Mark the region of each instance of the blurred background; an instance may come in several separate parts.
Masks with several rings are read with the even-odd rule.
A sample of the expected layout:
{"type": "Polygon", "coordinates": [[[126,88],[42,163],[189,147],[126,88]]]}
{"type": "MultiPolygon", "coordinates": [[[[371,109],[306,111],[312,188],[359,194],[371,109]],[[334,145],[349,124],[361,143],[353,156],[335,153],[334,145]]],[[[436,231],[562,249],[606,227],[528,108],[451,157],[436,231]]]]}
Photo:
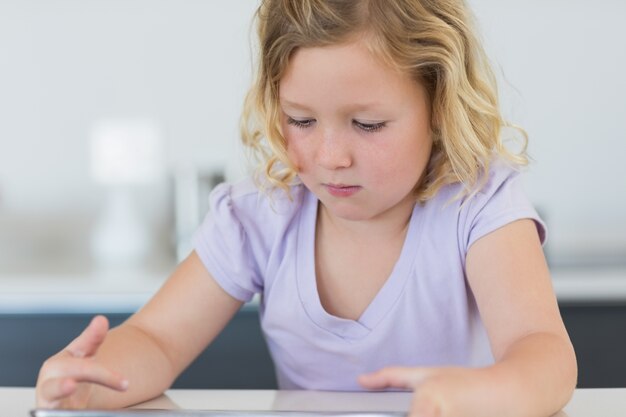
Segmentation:
{"type": "MultiPolygon", "coordinates": [[[[32,325],[50,328],[45,318],[62,317],[54,326],[72,326],[52,334],[65,340],[94,313],[104,313],[121,320],[145,301],[189,251],[189,239],[206,211],[206,195],[218,181],[239,179],[249,171],[239,142],[238,123],[243,97],[251,81],[254,32],[250,23],[259,0],[0,0],[0,311],[11,337],[3,338],[0,357],[22,354],[19,335],[32,338],[32,325]]],[[[586,363],[606,355],[606,345],[618,343],[584,331],[606,327],[607,336],[626,329],[626,194],[626,85],[625,2],[611,0],[592,3],[575,0],[471,0],[484,42],[499,78],[503,112],[509,120],[524,127],[529,134],[532,163],[526,175],[526,190],[548,224],[549,236],[545,249],[568,328],[579,339],[599,341],[588,349],[580,341],[580,353],[590,349],[586,363]]],[[[31,384],[33,371],[24,372],[61,344],[42,347],[25,362],[13,361],[13,379],[0,380],[0,384],[31,384]]],[[[626,364],[619,375],[587,375],[588,386],[623,384],[626,364]]],[[[608,359],[606,364],[593,363],[593,368],[616,368],[608,359]]],[[[245,332],[235,329],[235,339],[245,332]]]]}
{"type": "Polygon", "coordinates": [[[51,0],[1,0],[0,9],[0,274],[22,275],[34,273],[85,274],[94,269],[90,240],[105,209],[111,188],[131,188],[134,208],[151,233],[148,262],[171,266],[177,243],[175,216],[175,185],[195,174],[218,172],[233,179],[242,176],[244,163],[238,152],[238,119],[245,90],[251,79],[250,25],[257,1],[241,0],[236,2],[151,0],[51,0]],[[146,154],[129,155],[130,149],[118,149],[118,158],[125,159],[124,166],[115,166],[115,154],[109,162],[109,175],[94,175],[94,164],[107,165],[106,156],[93,154],[95,136],[104,123],[112,132],[108,142],[129,142],[118,140],[139,124],[144,124],[144,147],[158,155],[158,161],[145,161],[146,154]],[[142,181],[133,181],[139,163],[160,164],[161,169],[142,181]]]}

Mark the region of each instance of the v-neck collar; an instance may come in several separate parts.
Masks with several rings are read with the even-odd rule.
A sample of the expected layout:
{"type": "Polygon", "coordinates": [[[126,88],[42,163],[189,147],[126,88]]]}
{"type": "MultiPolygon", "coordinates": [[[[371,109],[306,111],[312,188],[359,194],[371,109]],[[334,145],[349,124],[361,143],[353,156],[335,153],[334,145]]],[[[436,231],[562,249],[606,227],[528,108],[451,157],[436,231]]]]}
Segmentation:
{"type": "Polygon", "coordinates": [[[296,258],[296,278],[299,295],[302,306],[309,318],[318,326],[342,338],[349,339],[359,339],[368,335],[387,314],[401,295],[413,265],[420,241],[417,231],[421,217],[417,213],[420,207],[417,203],[413,209],[404,243],[399,257],[389,277],[362,314],[357,320],[346,319],[329,314],[322,306],[317,287],[315,261],[315,246],[316,226],[318,211],[318,199],[311,191],[305,190],[302,206],[298,223],[298,230],[296,258]]]}

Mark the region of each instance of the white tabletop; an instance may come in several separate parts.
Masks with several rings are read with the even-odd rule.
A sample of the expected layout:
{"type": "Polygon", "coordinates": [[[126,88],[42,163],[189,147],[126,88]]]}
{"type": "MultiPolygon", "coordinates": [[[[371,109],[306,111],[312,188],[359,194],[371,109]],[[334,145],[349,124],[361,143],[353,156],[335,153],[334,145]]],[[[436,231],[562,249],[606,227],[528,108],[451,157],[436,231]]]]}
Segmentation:
{"type": "MultiPolygon", "coordinates": [[[[168,390],[165,395],[137,406],[139,408],[185,409],[198,410],[206,409],[223,410],[296,411],[405,411],[409,408],[411,393],[356,393],[301,391],[243,390],[168,390]]],[[[567,406],[553,417],[626,417],[626,387],[616,389],[578,389],[567,406]]],[[[13,417],[28,417],[28,411],[34,407],[34,388],[0,388],[0,403],[3,407],[2,415],[13,417]]]]}

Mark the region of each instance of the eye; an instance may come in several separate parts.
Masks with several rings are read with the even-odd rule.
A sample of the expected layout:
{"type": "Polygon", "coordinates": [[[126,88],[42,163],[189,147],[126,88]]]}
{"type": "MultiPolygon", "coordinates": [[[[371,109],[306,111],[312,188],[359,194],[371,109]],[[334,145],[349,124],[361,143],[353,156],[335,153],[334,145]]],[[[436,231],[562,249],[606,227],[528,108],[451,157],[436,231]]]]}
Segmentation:
{"type": "Polygon", "coordinates": [[[366,123],[360,122],[356,120],[353,120],[353,124],[356,126],[360,129],[366,132],[375,132],[380,130],[384,127],[386,126],[386,122],[370,123],[366,123]]]}
{"type": "Polygon", "coordinates": [[[313,123],[316,120],[312,119],[306,119],[298,120],[288,116],[287,120],[287,124],[292,125],[298,128],[304,129],[310,127],[313,123]]]}

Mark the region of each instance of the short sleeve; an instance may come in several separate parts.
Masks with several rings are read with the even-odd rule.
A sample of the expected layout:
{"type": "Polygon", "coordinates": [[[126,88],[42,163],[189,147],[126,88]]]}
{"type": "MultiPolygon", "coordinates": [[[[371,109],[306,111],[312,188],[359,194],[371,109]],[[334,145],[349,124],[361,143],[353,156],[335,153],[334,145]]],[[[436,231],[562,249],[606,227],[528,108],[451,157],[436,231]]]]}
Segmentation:
{"type": "Polygon", "coordinates": [[[246,302],[250,300],[254,294],[262,291],[262,282],[258,269],[254,264],[249,242],[244,228],[240,220],[231,195],[232,186],[227,184],[220,184],[212,191],[209,200],[209,210],[203,222],[193,237],[193,247],[207,270],[224,290],[236,299],[246,302]]]}
{"type": "Polygon", "coordinates": [[[461,210],[464,224],[462,240],[465,244],[465,253],[474,242],[493,231],[519,219],[532,219],[536,225],[541,244],[545,243],[547,236],[546,226],[529,200],[524,190],[522,177],[519,171],[502,163],[495,163],[489,173],[489,177],[482,188],[468,200],[461,210]]]}

